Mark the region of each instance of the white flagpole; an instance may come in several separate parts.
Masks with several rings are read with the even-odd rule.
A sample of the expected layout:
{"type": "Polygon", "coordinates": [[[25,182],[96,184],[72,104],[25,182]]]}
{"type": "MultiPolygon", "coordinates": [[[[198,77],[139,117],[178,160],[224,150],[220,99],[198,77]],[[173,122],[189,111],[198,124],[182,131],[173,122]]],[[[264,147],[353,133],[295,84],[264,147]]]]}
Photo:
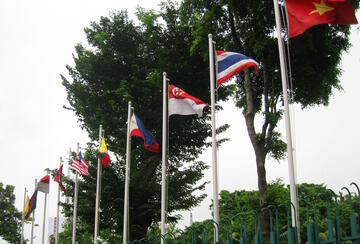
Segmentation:
{"type": "MultiPolygon", "coordinates": [[[[70,167],[68,167],[67,172],[67,177],[70,178],[70,167]]],[[[71,159],[71,146],[69,149],[69,162],[71,159]]],[[[66,197],[66,202],[68,205],[70,201],[69,198],[71,197],[66,197]]]]}
{"type": "Polygon", "coordinates": [[[23,207],[22,218],[22,225],[21,236],[21,240],[20,244],[23,244],[24,238],[24,226],[25,218],[25,214],[24,209],[25,211],[26,197],[27,190],[25,186],[24,195],[23,207]]]}
{"type": "MultiPolygon", "coordinates": [[[[46,216],[47,200],[47,193],[45,193],[44,198],[44,206],[43,221],[42,236],[42,244],[44,244],[45,236],[45,226],[46,216]]],[[[48,176],[48,173],[47,174],[48,176]]]]}
{"type": "Polygon", "coordinates": [[[281,73],[283,93],[284,103],[285,117],[286,135],[287,143],[288,163],[290,186],[290,194],[291,202],[295,209],[291,208],[292,212],[292,225],[295,226],[295,218],[298,231],[299,234],[299,217],[297,195],[295,177],[295,171],[293,159],[293,151],[291,130],[289,109],[288,96],[287,80],[285,60],[285,55],[284,51],[283,40],[281,35],[282,31],[280,13],[278,4],[278,0],[273,0],[275,13],[276,23],[276,28],[278,43],[279,55],[280,59],[281,73]]]}
{"type": "MultiPolygon", "coordinates": [[[[59,219],[60,205],[59,207],[60,201],[60,185],[58,185],[58,192],[57,207],[57,211],[56,224],[55,233],[56,231],[55,236],[55,244],[58,244],[58,240],[59,224],[59,219]]],[[[62,157],[60,157],[60,161],[59,168],[60,170],[60,166],[61,168],[63,162],[62,157]]]]}
{"type": "MultiPolygon", "coordinates": [[[[95,213],[95,217],[94,236],[94,244],[97,244],[98,240],[97,239],[98,234],[99,218],[99,213],[100,197],[100,193],[101,175],[101,165],[100,158],[98,158],[97,179],[96,198],[95,213]]],[[[102,133],[102,125],[100,125],[99,128],[99,149],[101,145],[102,133]]]]}
{"type": "MultiPolygon", "coordinates": [[[[209,42],[209,56],[210,74],[210,78],[211,100],[211,106],[212,128],[212,161],[213,183],[213,207],[214,215],[213,219],[219,226],[219,209],[218,192],[218,188],[217,165],[217,155],[216,132],[215,109],[215,88],[214,65],[214,56],[213,47],[212,34],[208,34],[209,42]]],[[[216,224],[216,235],[215,242],[218,243],[219,241],[219,230],[216,224]]]]}
{"type": "MultiPolygon", "coordinates": [[[[166,182],[167,166],[168,156],[167,152],[168,148],[168,84],[166,74],[166,72],[163,72],[163,121],[162,144],[162,174],[161,197],[161,233],[163,236],[166,232],[166,221],[167,216],[166,209],[166,201],[167,203],[166,194],[166,182]]],[[[161,244],[163,244],[165,240],[161,239],[161,244]]]]}
{"type": "MultiPolygon", "coordinates": [[[[76,238],[76,231],[77,215],[77,211],[78,193],[78,173],[79,172],[75,171],[75,185],[74,198],[73,221],[72,238],[72,244],[75,244],[76,238]]],[[[79,155],[79,143],[77,143],[77,150],[76,155],[79,155]]],[[[80,161],[79,163],[81,163],[80,161]]]]}
{"type": "MultiPolygon", "coordinates": [[[[30,243],[33,244],[33,235],[34,229],[35,213],[35,208],[32,213],[32,222],[31,235],[31,239],[30,243]]],[[[37,181],[35,178],[35,189],[34,193],[35,193],[37,185],[37,181]]]]}
{"type": "Polygon", "coordinates": [[[125,180],[124,201],[124,209],[123,230],[123,243],[125,244],[128,242],[129,236],[128,238],[129,226],[129,195],[130,175],[131,154],[131,144],[130,129],[130,125],[132,116],[132,112],[131,101],[129,101],[128,104],[128,111],[127,132],[127,137],[126,158],[126,167],[125,180]]]}

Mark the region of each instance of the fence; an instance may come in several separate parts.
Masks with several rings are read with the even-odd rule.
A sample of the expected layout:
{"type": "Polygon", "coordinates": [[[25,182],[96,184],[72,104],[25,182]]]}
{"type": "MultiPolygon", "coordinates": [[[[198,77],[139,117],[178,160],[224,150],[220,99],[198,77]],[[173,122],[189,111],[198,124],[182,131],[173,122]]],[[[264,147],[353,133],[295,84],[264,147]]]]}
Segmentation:
{"type": "Polygon", "coordinates": [[[253,210],[246,213],[238,213],[230,218],[226,217],[221,219],[219,224],[211,220],[205,221],[204,223],[189,227],[184,230],[177,230],[173,232],[169,232],[164,235],[150,235],[139,240],[135,240],[127,243],[134,244],[156,244],[161,242],[171,244],[182,243],[180,244],[214,243],[214,236],[217,236],[216,230],[219,230],[219,243],[234,244],[244,244],[251,243],[260,244],[264,243],[277,244],[292,244],[305,243],[309,244],[354,243],[360,243],[360,191],[357,183],[351,183],[349,187],[343,187],[338,195],[331,190],[327,190],[314,196],[307,195],[303,198],[299,199],[300,219],[300,235],[298,226],[292,226],[291,209],[294,206],[288,201],[278,205],[270,205],[257,211],[253,210]],[[261,215],[265,216],[268,222],[269,226],[267,230],[263,230],[260,219],[261,215]],[[355,188],[356,192],[351,193],[350,188],[355,188]]]}

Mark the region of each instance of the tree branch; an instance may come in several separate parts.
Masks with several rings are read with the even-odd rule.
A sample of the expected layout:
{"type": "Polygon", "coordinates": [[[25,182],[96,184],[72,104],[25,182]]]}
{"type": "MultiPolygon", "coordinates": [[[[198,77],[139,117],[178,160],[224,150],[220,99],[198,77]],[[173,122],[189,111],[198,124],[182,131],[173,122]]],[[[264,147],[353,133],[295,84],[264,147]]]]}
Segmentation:
{"type": "Polygon", "coordinates": [[[229,4],[228,7],[228,12],[230,27],[232,37],[234,42],[237,48],[238,47],[240,50],[242,47],[242,45],[240,39],[237,35],[234,19],[234,17],[232,13],[229,9],[229,4]]]}

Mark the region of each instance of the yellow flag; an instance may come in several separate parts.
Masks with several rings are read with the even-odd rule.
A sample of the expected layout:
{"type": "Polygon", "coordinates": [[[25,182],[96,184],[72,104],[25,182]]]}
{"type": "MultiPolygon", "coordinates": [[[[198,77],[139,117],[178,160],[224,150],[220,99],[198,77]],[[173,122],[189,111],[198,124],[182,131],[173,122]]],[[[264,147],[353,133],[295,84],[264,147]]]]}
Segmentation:
{"type": "Polygon", "coordinates": [[[29,210],[29,198],[27,195],[26,200],[24,208],[24,212],[23,210],[25,216],[26,214],[29,210]]]}
{"type": "Polygon", "coordinates": [[[100,150],[100,153],[104,153],[108,150],[107,149],[104,137],[102,137],[102,139],[100,148],[99,152],[100,150]]]}

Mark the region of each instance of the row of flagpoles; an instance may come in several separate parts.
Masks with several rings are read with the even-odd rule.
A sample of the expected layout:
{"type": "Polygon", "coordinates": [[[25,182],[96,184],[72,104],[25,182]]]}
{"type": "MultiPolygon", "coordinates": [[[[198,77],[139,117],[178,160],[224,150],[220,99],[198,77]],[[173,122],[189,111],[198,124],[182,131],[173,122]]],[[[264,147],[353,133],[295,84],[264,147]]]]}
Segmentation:
{"type": "MultiPolygon", "coordinates": [[[[212,165],[213,201],[214,221],[219,224],[217,164],[215,98],[215,77],[218,86],[243,70],[253,66],[258,74],[258,63],[254,60],[238,53],[222,51],[216,51],[216,57],[214,53],[212,35],[209,33],[209,55],[210,77],[211,106],[175,86],[168,84],[168,79],[164,71],[163,76],[163,123],[162,146],[162,176],[161,199],[161,235],[166,233],[167,202],[166,187],[168,156],[168,117],[174,114],[183,115],[196,114],[201,117],[204,108],[211,108],[212,128],[212,165]],[[216,69],[213,61],[216,60],[216,69]]],[[[144,139],[144,145],[147,150],[154,152],[159,152],[159,146],[151,132],[146,129],[141,121],[135,114],[134,109],[129,101],[128,108],[127,133],[124,202],[123,243],[127,243],[129,239],[129,198],[131,151],[131,136],[138,136],[144,139]]],[[[277,0],[273,0],[274,4],[280,61],[283,91],[288,159],[291,197],[291,203],[293,204],[292,213],[293,227],[298,220],[298,211],[297,196],[295,184],[295,175],[289,110],[287,80],[288,76],[286,68],[279,7],[277,0]]],[[[98,243],[99,223],[99,213],[101,194],[101,180],[102,166],[107,167],[110,162],[110,158],[107,152],[104,133],[100,124],[99,131],[99,155],[97,165],[97,178],[95,212],[94,243],[98,243]]],[[[32,213],[32,221],[31,244],[33,240],[34,214],[36,206],[37,191],[45,192],[45,210],[46,208],[46,197],[49,192],[49,176],[47,175],[35,183],[35,191],[30,200],[25,196],[27,192],[25,188],[22,233],[25,219],[29,220],[32,213]]],[[[71,166],[75,171],[75,178],[73,223],[72,244],[76,243],[76,229],[78,186],[78,174],[89,175],[87,162],[83,158],[78,145],[76,157],[73,161],[71,166]]],[[[329,23],[340,24],[331,20],[316,22],[308,22],[299,29],[299,21],[294,19],[299,13],[291,4],[293,0],[285,0],[290,7],[288,11],[290,25],[289,30],[290,38],[300,34],[313,25],[323,23],[329,23]]],[[[59,219],[60,190],[67,191],[62,183],[62,160],[60,157],[60,166],[53,180],[59,184],[58,195],[57,222],[59,219]]],[[[355,16],[352,14],[343,24],[357,23],[355,16]]],[[[55,244],[58,242],[58,222],[56,228],[55,244]]],[[[218,244],[219,238],[217,228],[214,241],[218,244]]],[[[45,211],[44,209],[43,244],[44,242],[45,211]]],[[[341,5],[348,6],[346,1],[341,1],[341,5]]],[[[304,6],[309,1],[303,1],[304,6]]],[[[304,16],[312,19],[314,16],[304,16]]],[[[23,232],[21,242],[23,244],[23,232]]],[[[295,8],[300,7],[296,4],[295,8]]]]}
{"type": "MultiPolygon", "coordinates": [[[[176,86],[168,84],[168,79],[165,72],[163,74],[163,124],[162,147],[162,176],[161,199],[161,233],[163,236],[166,232],[167,204],[166,187],[168,156],[168,117],[174,114],[183,115],[191,115],[195,114],[202,116],[204,108],[211,108],[212,126],[212,158],[214,215],[214,222],[219,223],[218,195],[216,134],[215,103],[215,72],[213,43],[211,33],[209,39],[210,71],[211,107],[199,99],[190,95],[176,86]]],[[[159,146],[151,132],[146,129],[141,121],[134,113],[134,109],[129,101],[128,110],[127,141],[126,152],[126,166],[124,200],[124,210],[123,243],[128,243],[129,223],[129,199],[131,140],[131,136],[138,136],[144,139],[144,145],[147,150],[154,152],[159,152],[159,146]]],[[[221,84],[243,70],[250,67],[255,67],[256,73],[258,69],[258,63],[254,60],[238,53],[221,51],[217,51],[216,59],[217,63],[217,85],[221,84]]],[[[94,243],[98,243],[99,223],[99,213],[101,194],[100,190],[102,166],[107,167],[110,161],[105,142],[104,133],[100,124],[99,131],[99,136],[100,154],[98,158],[95,212],[94,243]]],[[[72,243],[76,243],[76,226],[78,187],[78,173],[89,176],[88,165],[81,153],[78,145],[77,154],[71,166],[75,171],[75,178],[73,224],[72,243]]],[[[60,189],[65,192],[66,190],[62,183],[62,160],[60,160],[60,166],[53,180],[59,183],[58,198],[58,202],[60,202],[60,189]]],[[[34,214],[34,210],[36,206],[36,195],[38,190],[42,191],[39,184],[43,184],[43,178],[37,185],[34,194],[30,201],[30,206],[25,218],[27,218],[29,213],[34,214]]],[[[55,238],[55,243],[58,244],[58,223],[55,238]]],[[[47,191],[48,193],[49,176],[47,176],[47,191]]],[[[59,218],[59,203],[57,213],[57,221],[59,218]]],[[[218,243],[218,233],[215,238],[218,243]]],[[[27,202],[24,209],[28,206],[27,202]]]]}
{"type": "MultiPolygon", "coordinates": [[[[35,178],[35,189],[33,194],[30,199],[27,194],[27,190],[25,187],[24,200],[24,208],[22,216],[21,237],[21,244],[24,242],[24,227],[25,221],[31,221],[32,224],[31,231],[30,243],[33,243],[34,236],[33,235],[34,229],[35,215],[35,211],[37,204],[37,196],[39,191],[44,193],[44,212],[43,217],[42,240],[43,244],[45,240],[45,226],[46,214],[47,198],[47,194],[49,194],[49,189],[50,177],[47,173],[47,175],[40,179],[38,183],[35,178]]],[[[60,166],[56,173],[54,177],[54,181],[56,181],[59,185],[58,200],[59,204],[60,192],[60,187],[63,191],[67,191],[66,190],[62,183],[62,160],[60,157],[60,166]]],[[[56,233],[58,232],[59,208],[58,204],[57,215],[56,233]]],[[[57,234],[56,239],[57,241],[57,234]]]]}

